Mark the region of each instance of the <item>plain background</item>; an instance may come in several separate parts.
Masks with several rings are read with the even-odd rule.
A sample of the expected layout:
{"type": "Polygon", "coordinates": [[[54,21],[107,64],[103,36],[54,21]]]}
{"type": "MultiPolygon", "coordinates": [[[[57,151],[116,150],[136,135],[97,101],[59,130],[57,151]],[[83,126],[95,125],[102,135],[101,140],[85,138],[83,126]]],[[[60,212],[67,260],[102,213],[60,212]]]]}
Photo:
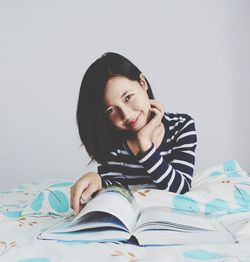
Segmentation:
{"type": "Polygon", "coordinates": [[[137,65],[151,83],[156,98],[165,105],[166,111],[187,113],[195,117],[198,141],[196,164],[196,173],[230,159],[236,159],[245,170],[250,171],[249,142],[250,127],[249,114],[250,60],[250,1],[236,0],[232,1],[214,0],[180,0],[176,1],[158,0],[154,1],[136,0],[78,1],[50,0],[36,1],[26,0],[20,1],[0,0],[0,158],[1,188],[13,187],[21,183],[50,178],[75,179],[88,170],[96,171],[96,165],[87,166],[89,159],[79,139],[75,117],[79,88],[84,73],[90,64],[105,52],[110,51],[121,53],[137,65]]]}

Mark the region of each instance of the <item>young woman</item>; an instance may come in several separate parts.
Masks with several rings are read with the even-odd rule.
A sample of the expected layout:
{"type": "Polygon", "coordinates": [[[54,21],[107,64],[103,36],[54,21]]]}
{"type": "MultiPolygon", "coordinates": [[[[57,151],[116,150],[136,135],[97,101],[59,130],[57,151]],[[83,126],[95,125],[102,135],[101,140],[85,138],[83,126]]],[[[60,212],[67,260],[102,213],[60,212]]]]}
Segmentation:
{"type": "Polygon", "coordinates": [[[82,176],[71,188],[71,207],[78,213],[81,207],[80,200],[87,202],[93,193],[100,191],[104,187],[114,184],[129,187],[133,185],[142,185],[178,193],[184,193],[190,190],[194,170],[196,142],[197,142],[194,121],[189,115],[180,113],[166,113],[162,104],[155,100],[149,83],[143,73],[131,62],[120,54],[108,52],[104,54],[88,68],[82,80],[77,107],[77,123],[81,140],[92,161],[99,163],[98,173],[90,172],[82,176]]]}

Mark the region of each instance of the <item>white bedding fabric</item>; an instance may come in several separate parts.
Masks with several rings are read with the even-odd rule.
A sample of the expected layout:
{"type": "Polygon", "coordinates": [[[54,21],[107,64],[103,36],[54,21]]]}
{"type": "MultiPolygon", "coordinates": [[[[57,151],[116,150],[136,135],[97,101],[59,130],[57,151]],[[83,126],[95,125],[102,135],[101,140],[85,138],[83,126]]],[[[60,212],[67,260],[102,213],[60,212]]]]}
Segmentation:
{"type": "Polygon", "coordinates": [[[121,243],[92,243],[88,244],[38,240],[36,238],[41,231],[56,223],[73,212],[69,207],[69,190],[73,181],[55,179],[51,180],[37,181],[21,185],[11,189],[0,191],[0,261],[32,262],[81,261],[176,261],[239,261],[250,261],[250,175],[240,167],[237,161],[230,160],[195,175],[192,184],[192,190],[184,195],[177,194],[154,189],[140,189],[133,194],[141,207],[160,205],[200,213],[211,214],[220,218],[227,218],[231,221],[237,222],[244,218],[245,222],[233,227],[235,240],[234,244],[163,246],[165,247],[139,247],[134,245],[121,243]],[[60,198],[60,204],[56,204],[60,198]]]}

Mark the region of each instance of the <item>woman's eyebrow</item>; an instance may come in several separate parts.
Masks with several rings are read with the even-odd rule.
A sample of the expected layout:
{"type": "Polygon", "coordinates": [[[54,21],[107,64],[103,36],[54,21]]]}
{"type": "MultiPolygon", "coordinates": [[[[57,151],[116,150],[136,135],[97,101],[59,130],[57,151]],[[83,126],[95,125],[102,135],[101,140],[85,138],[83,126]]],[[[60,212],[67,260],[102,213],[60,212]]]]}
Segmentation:
{"type": "Polygon", "coordinates": [[[122,94],[120,98],[121,98],[127,94],[127,93],[131,91],[132,90],[128,90],[126,91],[122,94]]]}

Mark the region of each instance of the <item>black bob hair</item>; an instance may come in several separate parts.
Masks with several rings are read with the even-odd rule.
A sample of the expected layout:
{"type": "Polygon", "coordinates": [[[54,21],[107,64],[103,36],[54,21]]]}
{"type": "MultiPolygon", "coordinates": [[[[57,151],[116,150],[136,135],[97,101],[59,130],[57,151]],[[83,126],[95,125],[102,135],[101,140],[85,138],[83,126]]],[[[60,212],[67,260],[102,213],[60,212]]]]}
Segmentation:
{"type": "MultiPolygon", "coordinates": [[[[115,76],[122,76],[127,78],[130,80],[140,82],[140,75],[142,72],[131,62],[126,58],[119,54],[111,52],[105,53],[93,63],[90,66],[85,73],[82,80],[78,100],[76,117],[80,138],[91,160],[89,164],[93,161],[103,164],[107,161],[109,153],[121,143],[126,136],[125,131],[117,130],[108,120],[104,111],[104,103],[103,99],[104,95],[104,89],[106,84],[109,79],[115,76]]],[[[149,99],[154,99],[154,97],[149,83],[145,76],[148,87],[147,92],[149,99]]]]}

